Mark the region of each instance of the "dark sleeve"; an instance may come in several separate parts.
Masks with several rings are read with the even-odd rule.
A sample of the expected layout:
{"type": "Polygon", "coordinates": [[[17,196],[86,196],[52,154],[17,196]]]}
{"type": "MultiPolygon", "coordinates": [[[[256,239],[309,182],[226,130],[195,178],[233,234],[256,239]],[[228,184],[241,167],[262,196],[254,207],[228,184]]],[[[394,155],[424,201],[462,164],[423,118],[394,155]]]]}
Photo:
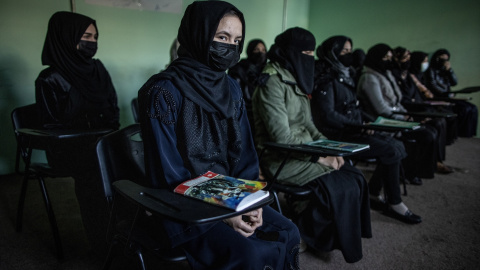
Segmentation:
{"type": "Polygon", "coordinates": [[[108,102],[109,106],[108,110],[110,110],[112,114],[111,118],[109,120],[109,125],[114,129],[118,129],[120,126],[120,121],[119,123],[120,118],[119,113],[118,100],[116,90],[111,78],[110,75],[106,69],[105,70],[105,71],[108,77],[109,82],[111,86],[109,89],[110,92],[108,102]]]}
{"type": "Polygon", "coordinates": [[[181,156],[177,149],[177,136],[175,130],[178,115],[182,102],[182,96],[170,81],[161,81],[156,83],[151,87],[139,90],[139,103],[141,112],[144,116],[141,121],[143,138],[145,147],[145,158],[147,175],[151,182],[152,187],[159,188],[159,187],[172,189],[182,182],[191,178],[190,172],[185,167],[181,156]]]}
{"type": "Polygon", "coordinates": [[[35,95],[40,121],[43,127],[48,129],[59,128],[64,128],[64,120],[66,119],[65,115],[68,101],[68,93],[71,87],[69,83],[65,80],[57,73],[48,69],[41,72],[35,82],[35,95]]]}
{"type": "Polygon", "coordinates": [[[450,70],[446,71],[448,74],[448,76],[447,76],[449,80],[450,86],[454,86],[457,85],[458,82],[457,77],[452,68],[450,70]]]}
{"type": "Polygon", "coordinates": [[[239,162],[235,168],[234,176],[238,178],[247,179],[258,179],[259,173],[259,169],[258,158],[254,143],[253,138],[247,116],[244,99],[242,97],[238,83],[231,79],[230,80],[230,89],[233,89],[232,94],[234,99],[239,101],[235,103],[236,105],[236,109],[239,113],[237,120],[239,124],[241,132],[242,147],[242,151],[241,156],[239,162]]]}
{"type": "MultiPolygon", "coordinates": [[[[342,112],[337,109],[335,105],[336,103],[333,82],[330,82],[319,86],[313,97],[312,102],[312,110],[315,110],[317,112],[311,114],[314,116],[314,122],[320,130],[321,123],[327,127],[333,128],[340,129],[344,128],[346,124],[362,124],[355,120],[357,119],[352,119],[346,116],[342,112]]],[[[336,94],[340,96],[345,96],[338,93],[336,94]]]]}
{"type": "Polygon", "coordinates": [[[431,90],[434,94],[435,95],[442,96],[446,96],[448,91],[448,86],[440,82],[437,77],[439,75],[432,69],[428,69],[425,73],[425,79],[427,88],[431,90]]]}

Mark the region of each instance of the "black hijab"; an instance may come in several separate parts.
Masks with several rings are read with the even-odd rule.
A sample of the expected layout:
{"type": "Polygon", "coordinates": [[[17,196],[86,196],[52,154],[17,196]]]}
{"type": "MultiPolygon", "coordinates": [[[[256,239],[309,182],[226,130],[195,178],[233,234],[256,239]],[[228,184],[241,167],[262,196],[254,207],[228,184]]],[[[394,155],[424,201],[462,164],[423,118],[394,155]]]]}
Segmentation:
{"type": "Polygon", "coordinates": [[[388,45],[381,43],[375,45],[369,49],[366,56],[365,63],[364,65],[377,71],[384,75],[385,75],[388,68],[386,65],[385,61],[382,60],[383,58],[388,52],[392,50],[388,45]]]}
{"type": "Polygon", "coordinates": [[[267,56],[272,62],[276,62],[289,71],[294,76],[299,87],[305,94],[311,94],[313,90],[314,78],[315,61],[314,57],[302,53],[302,51],[315,51],[315,38],[312,33],[307,30],[297,27],[286,30],[275,38],[275,42],[267,53],[267,56]]]}
{"type": "Polygon", "coordinates": [[[428,55],[427,53],[419,51],[415,51],[411,53],[411,58],[410,56],[411,64],[409,70],[410,73],[416,75],[422,73],[421,67],[422,69],[422,64],[425,59],[428,55]]]}
{"type": "MultiPolygon", "coordinates": [[[[188,6],[182,19],[178,32],[178,40],[180,44],[178,52],[179,58],[172,62],[166,70],[158,74],[156,78],[170,80],[182,94],[185,97],[205,110],[212,113],[216,112],[223,118],[228,118],[233,117],[234,109],[234,105],[229,90],[229,83],[227,75],[224,71],[215,71],[210,65],[209,49],[211,45],[220,21],[227,12],[234,11],[239,18],[243,25],[242,36],[245,37],[245,23],[243,15],[236,7],[226,2],[218,1],[203,1],[199,2],[195,2],[188,6]]],[[[239,45],[239,53],[241,53],[244,41],[242,39],[239,45]]]]}
{"type": "Polygon", "coordinates": [[[48,29],[42,53],[42,64],[53,67],[76,89],[88,100],[96,103],[105,101],[115,91],[109,75],[102,63],[98,60],[84,57],[77,49],[78,44],[89,25],[93,24],[98,31],[95,20],[80,14],[69,12],[57,12],[49,19],[48,29]]]}
{"type": "Polygon", "coordinates": [[[348,37],[339,35],[331,37],[326,40],[317,48],[316,53],[319,61],[323,61],[326,65],[330,67],[332,72],[340,79],[344,82],[351,86],[355,85],[353,78],[350,75],[350,67],[347,67],[340,62],[338,58],[343,49],[346,42],[349,41],[353,45],[352,40],[348,37]]]}
{"type": "Polygon", "coordinates": [[[435,51],[430,60],[430,66],[435,69],[442,69],[442,68],[444,64],[444,60],[440,59],[439,56],[445,54],[447,54],[449,59],[450,59],[450,54],[448,50],[444,49],[440,49],[436,51],[435,51]]]}
{"type": "Polygon", "coordinates": [[[262,70],[265,65],[267,59],[265,53],[253,52],[257,45],[261,43],[266,49],[266,46],[263,40],[259,39],[253,39],[248,43],[246,51],[247,55],[247,58],[250,63],[262,68],[262,70]]]}
{"type": "Polygon", "coordinates": [[[363,49],[355,49],[352,53],[353,58],[353,62],[352,66],[357,70],[363,67],[365,61],[366,55],[363,49]]]}

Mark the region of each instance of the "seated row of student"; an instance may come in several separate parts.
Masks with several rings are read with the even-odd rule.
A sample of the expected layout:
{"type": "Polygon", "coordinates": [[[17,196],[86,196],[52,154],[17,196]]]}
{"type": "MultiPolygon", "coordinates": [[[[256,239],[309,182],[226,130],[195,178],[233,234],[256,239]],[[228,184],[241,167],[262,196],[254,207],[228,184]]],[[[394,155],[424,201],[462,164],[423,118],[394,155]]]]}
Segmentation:
{"type": "MultiPolygon", "coordinates": [[[[357,95],[365,112],[375,117],[379,116],[401,120],[406,120],[408,117],[400,114],[394,114],[394,112],[407,112],[401,103],[402,94],[391,72],[393,55],[390,47],[385,44],[378,44],[368,49],[364,68],[357,87],[357,95]]],[[[421,178],[433,178],[437,167],[438,156],[436,152],[438,148],[438,135],[436,129],[426,124],[423,128],[402,132],[401,135],[402,140],[411,142],[405,144],[408,156],[403,162],[405,177],[413,184],[421,184],[421,178]]]]}
{"type": "MultiPolygon", "coordinates": [[[[334,249],[341,249],[346,262],[356,262],[362,258],[361,237],[371,238],[370,212],[367,182],[360,171],[347,163],[340,157],[313,157],[302,155],[296,155],[287,162],[278,179],[281,183],[305,187],[312,190],[313,196],[309,201],[295,205],[296,223],[300,231],[302,238],[309,247],[322,252],[328,252],[334,249]]],[[[311,114],[309,96],[313,90],[315,61],[314,63],[315,38],[311,32],[297,27],[288,29],[276,37],[267,54],[269,60],[263,72],[268,75],[268,79],[256,88],[253,97],[253,108],[256,134],[254,138],[259,153],[265,142],[273,142],[289,144],[301,144],[326,137],[314,126],[311,114]]],[[[262,158],[263,173],[271,178],[284,158],[277,152],[267,150],[262,158]]]]}
{"type": "Polygon", "coordinates": [[[348,125],[362,125],[364,121],[356,96],[356,89],[354,79],[355,71],[352,66],[353,60],[352,47],[353,43],[351,39],[345,36],[334,36],[324,41],[316,50],[318,58],[315,67],[315,82],[311,100],[313,121],[318,129],[329,138],[335,140],[369,144],[371,148],[354,156],[361,158],[375,158],[379,161],[368,184],[369,189],[371,208],[385,210],[387,214],[402,221],[413,224],[421,222],[421,217],[412,213],[402,201],[399,181],[401,161],[407,156],[402,143],[391,136],[371,131],[361,131],[348,125]],[[383,186],[386,194],[385,200],[380,193],[383,186]]]}
{"type": "MultiPolygon", "coordinates": [[[[444,49],[440,49],[433,54],[428,68],[424,74],[422,83],[436,96],[443,97],[452,97],[456,96],[451,92],[451,86],[457,85],[457,78],[450,63],[450,53],[444,49]]],[[[458,136],[463,137],[471,137],[476,135],[477,126],[478,124],[478,110],[475,105],[465,100],[457,99],[450,100],[456,105],[453,108],[458,117],[458,136]]]]}
{"type": "MultiPolygon", "coordinates": [[[[35,83],[35,94],[38,111],[43,127],[47,129],[68,129],[85,130],[103,128],[115,130],[119,128],[119,111],[116,92],[108,72],[100,60],[92,58],[97,50],[98,29],[95,20],[80,14],[68,12],[57,12],[50,18],[42,54],[42,64],[50,66],[39,73],[35,83]]],[[[83,136],[79,139],[72,140],[49,149],[46,153],[49,165],[58,171],[66,171],[75,179],[75,193],[78,201],[84,227],[89,241],[96,254],[106,252],[106,243],[105,239],[107,219],[105,214],[107,205],[103,195],[103,187],[98,180],[99,175],[95,152],[96,136],[83,136]]]]}
{"type": "MultiPolygon", "coordinates": [[[[140,120],[145,148],[146,173],[153,187],[172,189],[183,181],[200,175],[209,170],[219,173],[245,179],[257,179],[259,174],[259,165],[242,97],[242,92],[237,82],[226,74],[226,70],[237,63],[243,48],[245,29],[244,15],[235,7],[224,1],[196,1],[188,6],[182,19],[178,32],[179,49],[178,58],[169,65],[166,70],[151,77],[139,91],[140,120]]],[[[298,249],[300,237],[297,227],[290,221],[268,206],[236,217],[217,222],[200,225],[191,225],[162,220],[163,227],[172,247],[182,245],[192,269],[298,269],[298,249]]]]}
{"type": "Polygon", "coordinates": [[[266,78],[262,74],[263,69],[265,66],[267,61],[266,52],[267,51],[265,43],[260,39],[254,39],[248,42],[246,53],[247,53],[247,58],[241,60],[234,66],[228,70],[228,74],[239,83],[243,93],[243,98],[245,102],[248,118],[253,135],[254,133],[254,124],[252,104],[252,98],[254,90],[261,82],[262,78],[266,78]]]}
{"type": "MultiPolygon", "coordinates": [[[[402,47],[398,47],[393,50],[393,64],[391,72],[396,81],[396,83],[400,89],[402,94],[401,103],[407,111],[417,111],[432,112],[436,110],[423,106],[421,95],[412,78],[409,73],[410,61],[410,52],[406,49],[402,47]]],[[[447,121],[445,117],[437,117],[424,119],[423,117],[413,117],[413,121],[422,121],[423,123],[432,127],[437,131],[438,144],[437,153],[437,173],[453,173],[452,169],[443,163],[446,157],[447,134],[452,134],[455,130],[447,132],[447,121]]],[[[451,121],[450,128],[456,128],[456,118],[450,117],[451,121]]],[[[454,138],[448,138],[451,142],[454,138]]]]}
{"type": "MultiPolygon", "coordinates": [[[[410,54],[410,59],[411,63],[408,69],[408,75],[411,79],[417,91],[410,90],[410,98],[416,102],[418,101],[422,102],[427,101],[434,98],[433,93],[422,83],[423,77],[423,73],[428,67],[428,54],[423,52],[415,51],[410,54]]],[[[458,117],[451,117],[446,119],[447,121],[447,129],[446,144],[449,145],[453,144],[458,137],[458,117]]],[[[437,106],[426,107],[426,110],[429,111],[445,113],[454,113],[453,107],[453,103],[445,101],[445,105],[435,105],[437,106]]],[[[407,96],[409,94],[404,94],[407,96]]]]}

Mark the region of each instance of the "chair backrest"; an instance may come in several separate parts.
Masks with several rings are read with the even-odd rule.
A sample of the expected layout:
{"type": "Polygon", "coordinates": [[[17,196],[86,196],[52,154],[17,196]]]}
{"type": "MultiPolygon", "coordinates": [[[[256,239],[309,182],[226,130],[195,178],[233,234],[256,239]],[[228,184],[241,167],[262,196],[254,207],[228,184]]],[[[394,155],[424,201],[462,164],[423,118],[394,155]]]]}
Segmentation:
{"type": "Polygon", "coordinates": [[[133,115],[133,116],[135,123],[139,123],[139,109],[138,98],[133,98],[131,103],[131,107],[133,115]]]}
{"type": "Polygon", "coordinates": [[[22,128],[41,129],[41,125],[39,121],[38,113],[36,103],[24,106],[15,108],[12,112],[11,115],[14,131],[15,131],[22,128]]]}
{"type": "Polygon", "coordinates": [[[141,139],[140,124],[134,124],[101,137],[97,142],[96,149],[97,157],[105,193],[108,200],[111,200],[113,195],[111,185],[114,181],[126,179],[143,185],[145,182],[144,147],[141,139]]]}
{"type": "Polygon", "coordinates": [[[20,166],[20,157],[22,157],[24,162],[30,158],[25,147],[24,142],[17,130],[24,128],[37,129],[41,129],[40,121],[38,115],[37,107],[35,103],[29,105],[18,107],[13,110],[11,114],[11,117],[16,140],[17,142],[17,148],[15,170],[17,173],[21,174],[19,166],[20,166]]]}

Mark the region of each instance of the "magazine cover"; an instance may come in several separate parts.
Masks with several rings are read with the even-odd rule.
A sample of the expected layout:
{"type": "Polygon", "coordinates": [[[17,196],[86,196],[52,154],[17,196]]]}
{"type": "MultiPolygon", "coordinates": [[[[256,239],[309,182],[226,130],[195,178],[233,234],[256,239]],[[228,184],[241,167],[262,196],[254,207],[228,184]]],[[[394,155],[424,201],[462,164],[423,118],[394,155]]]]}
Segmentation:
{"type": "Polygon", "coordinates": [[[371,123],[371,125],[375,125],[386,126],[404,128],[411,129],[415,129],[420,128],[420,123],[416,122],[403,121],[399,120],[390,119],[379,116],[376,120],[375,122],[371,123]]]}
{"type": "Polygon", "coordinates": [[[369,147],[369,145],[365,144],[360,144],[344,142],[330,140],[320,139],[322,140],[313,141],[305,144],[310,146],[323,148],[337,150],[341,151],[354,152],[366,149],[370,148],[369,147]]]}
{"type": "Polygon", "coordinates": [[[218,205],[239,211],[269,196],[268,191],[261,190],[268,184],[266,182],[240,179],[211,172],[208,172],[203,175],[193,179],[184,182],[175,188],[174,192],[205,201],[206,202],[218,205]]]}

